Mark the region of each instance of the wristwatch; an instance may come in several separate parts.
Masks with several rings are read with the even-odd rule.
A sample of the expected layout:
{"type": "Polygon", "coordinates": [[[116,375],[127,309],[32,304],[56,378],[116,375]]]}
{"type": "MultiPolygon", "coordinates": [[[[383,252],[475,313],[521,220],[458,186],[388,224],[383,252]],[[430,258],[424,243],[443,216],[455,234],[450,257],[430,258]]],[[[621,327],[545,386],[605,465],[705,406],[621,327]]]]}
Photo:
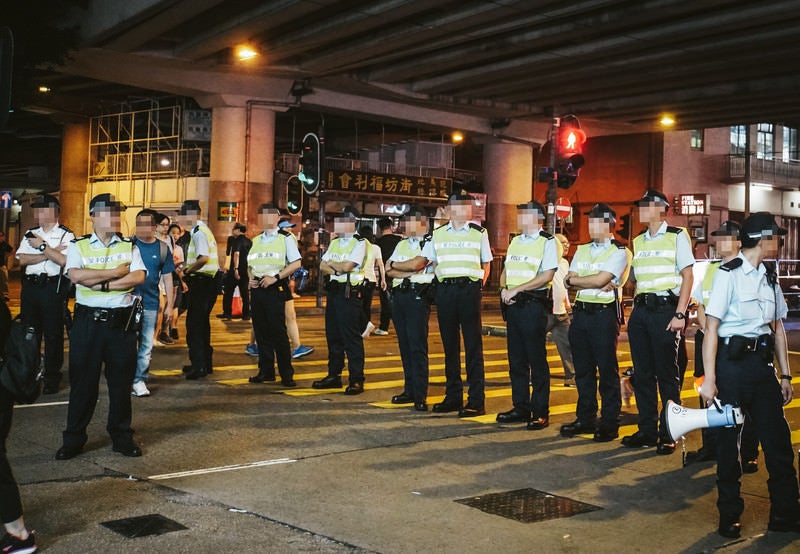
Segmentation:
{"type": "Polygon", "coordinates": [[[280,280],[281,279],[279,273],[276,273],[273,277],[276,281],[280,280]]]}
{"type": "Polygon", "coordinates": [[[781,374],[780,379],[783,380],[792,381],[792,375],[789,375],[781,374]]]}
{"type": "Polygon", "coordinates": [[[567,277],[564,281],[564,282],[568,288],[572,288],[571,287],[570,277],[567,277]]]}
{"type": "Polygon", "coordinates": [[[38,248],[38,249],[40,252],[44,252],[46,250],[47,246],[47,244],[43,242],[38,248]]]}
{"type": "Polygon", "coordinates": [[[685,318],[685,314],[680,312],[676,312],[674,315],[674,317],[680,320],[686,319],[685,318]]]}

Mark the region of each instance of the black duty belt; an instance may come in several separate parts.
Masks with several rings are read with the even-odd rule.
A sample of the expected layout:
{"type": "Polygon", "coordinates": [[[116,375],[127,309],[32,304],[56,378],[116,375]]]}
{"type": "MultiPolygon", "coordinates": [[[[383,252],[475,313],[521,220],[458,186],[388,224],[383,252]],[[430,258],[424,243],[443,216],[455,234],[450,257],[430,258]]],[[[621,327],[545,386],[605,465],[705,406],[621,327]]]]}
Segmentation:
{"type": "Polygon", "coordinates": [[[458,277],[454,278],[449,278],[441,279],[440,283],[446,286],[451,285],[463,285],[475,283],[479,282],[478,280],[474,280],[468,277],[458,277]]]}
{"type": "Polygon", "coordinates": [[[27,274],[24,276],[24,280],[35,285],[42,285],[52,283],[57,283],[61,277],[60,275],[50,276],[45,273],[40,274],[27,274]]]}
{"type": "Polygon", "coordinates": [[[120,325],[124,326],[128,321],[131,314],[132,307],[106,308],[98,308],[79,304],[75,304],[75,314],[90,317],[93,321],[101,323],[108,323],[114,325],[120,325]]]}
{"type": "Polygon", "coordinates": [[[666,306],[677,306],[678,301],[678,297],[673,295],[667,296],[661,296],[654,293],[643,293],[635,296],[634,299],[634,305],[639,306],[645,306],[650,308],[654,308],[666,306]]]}
{"type": "Polygon", "coordinates": [[[745,352],[756,352],[762,350],[772,349],[774,345],[774,339],[772,334],[764,334],[757,337],[734,336],[726,337],[720,337],[719,341],[723,346],[735,349],[740,349],[745,352]]]}
{"type": "Polygon", "coordinates": [[[433,283],[422,283],[408,282],[404,280],[401,284],[397,286],[392,289],[394,292],[401,291],[417,292],[424,291],[431,287],[433,283]]]}
{"type": "Polygon", "coordinates": [[[580,301],[576,301],[573,305],[573,310],[576,311],[588,313],[590,314],[599,312],[604,310],[611,309],[615,307],[615,303],[613,301],[608,303],[593,303],[580,301]]]}

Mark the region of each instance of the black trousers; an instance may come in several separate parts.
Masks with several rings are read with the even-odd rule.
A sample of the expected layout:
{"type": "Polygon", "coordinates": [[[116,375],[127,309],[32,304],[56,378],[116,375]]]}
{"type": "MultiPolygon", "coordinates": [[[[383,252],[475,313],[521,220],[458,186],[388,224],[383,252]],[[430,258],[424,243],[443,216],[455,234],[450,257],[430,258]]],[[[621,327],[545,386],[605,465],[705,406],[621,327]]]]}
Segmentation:
{"type": "Polygon", "coordinates": [[[0,521],[5,524],[19,519],[23,514],[19,490],[7,458],[6,441],[9,434],[12,421],[14,401],[11,394],[0,384],[0,521]]]}
{"type": "Polygon", "coordinates": [[[109,398],[109,410],[106,428],[115,445],[124,447],[131,444],[133,432],[131,428],[131,388],[136,369],[137,349],[137,332],[126,331],[107,322],[95,322],[87,311],[76,311],[73,326],[70,332],[69,371],[70,393],[66,428],[63,433],[63,446],[71,448],[80,448],[86,443],[87,437],[86,429],[93,416],[98,397],[100,376],[104,366],[109,398]]]}
{"type": "Polygon", "coordinates": [[[671,443],[664,420],[664,408],[670,399],[680,405],[678,358],[678,334],[665,331],[676,310],[672,304],[653,309],[646,306],[635,305],[630,317],[627,327],[634,370],[633,386],[639,415],[638,427],[640,432],[652,438],[661,437],[663,441],[671,443]],[[662,410],[659,416],[658,403],[659,393],[661,398],[662,410]]]}
{"type": "Polygon", "coordinates": [[[249,278],[246,272],[239,271],[240,277],[237,281],[233,271],[228,271],[225,275],[224,282],[222,304],[223,314],[230,316],[232,312],[232,302],[234,293],[234,289],[238,286],[242,303],[242,318],[249,318],[251,314],[251,303],[249,287],[249,278]]]}
{"type": "Polygon", "coordinates": [[[480,281],[464,284],[449,284],[442,282],[436,288],[437,317],[445,356],[446,401],[463,402],[463,385],[461,375],[461,336],[463,335],[465,354],[465,367],[468,386],[468,406],[483,407],[485,399],[485,379],[482,338],[481,301],[480,281]]]}
{"type": "MultiPolygon", "coordinates": [[[[742,461],[751,461],[758,459],[758,447],[759,443],[756,431],[756,427],[752,423],[749,413],[744,413],[745,425],[742,426],[740,438],[740,450],[742,461]]],[[[694,377],[704,376],[704,366],[702,358],[702,347],[705,334],[701,331],[697,331],[694,342],[695,362],[694,377]]],[[[717,437],[719,433],[719,428],[705,428],[701,430],[702,448],[716,453],[717,443],[717,437]]],[[[700,410],[707,408],[705,401],[700,396],[699,401],[700,410]]]]}
{"type": "Polygon", "coordinates": [[[201,276],[191,276],[186,281],[189,288],[187,296],[186,337],[191,365],[194,371],[201,371],[208,372],[213,370],[213,348],[210,341],[211,340],[210,315],[217,298],[216,282],[214,278],[201,276]]]}
{"type": "Polygon", "coordinates": [[[618,430],[621,407],[621,398],[617,352],[619,325],[615,308],[612,303],[609,307],[592,312],[575,309],[574,316],[569,332],[569,339],[572,350],[575,369],[575,378],[578,395],[576,417],[581,423],[592,424],[596,422],[598,407],[597,396],[599,375],[599,391],[602,404],[599,427],[614,433],[618,430]]]}
{"type": "MultiPolygon", "coordinates": [[[[798,482],[794,467],[794,454],[789,427],[784,416],[782,392],[772,363],[764,360],[760,352],[746,353],[742,359],[734,360],[729,357],[727,347],[720,343],[716,360],[716,383],[721,403],[740,406],[743,412],[749,414],[764,452],[765,464],[770,477],[767,482],[770,499],[770,517],[790,518],[800,514],[798,482]]],[[[737,519],[743,511],[744,503],[740,493],[741,459],[738,445],[740,428],[719,428],[717,439],[717,468],[718,508],[721,518],[737,519]]]]}
{"type": "Polygon", "coordinates": [[[508,359],[512,393],[512,401],[515,408],[526,413],[532,413],[534,418],[549,418],[550,373],[546,350],[546,329],[548,321],[548,312],[540,302],[534,301],[523,302],[518,295],[517,303],[509,305],[506,311],[508,359]]]}
{"type": "Polygon", "coordinates": [[[412,397],[415,402],[425,402],[427,398],[429,374],[428,341],[430,306],[427,300],[418,296],[416,291],[409,289],[402,290],[398,287],[392,290],[392,315],[397,336],[404,374],[404,393],[412,397]]]}
{"type": "Polygon", "coordinates": [[[294,372],[291,361],[291,350],[287,333],[285,314],[285,298],[282,293],[278,291],[276,286],[265,288],[260,287],[252,289],[252,307],[253,327],[259,352],[259,375],[269,379],[275,379],[275,361],[277,357],[279,375],[283,381],[289,381],[293,379],[294,372]]]}
{"type": "Polygon", "coordinates": [[[361,321],[361,330],[364,331],[368,323],[371,319],[371,315],[372,301],[377,284],[369,281],[364,281],[361,294],[362,310],[361,321]]]}
{"type": "Polygon", "coordinates": [[[351,289],[348,298],[345,294],[343,286],[328,292],[325,314],[325,330],[328,349],[328,374],[332,376],[340,376],[343,370],[346,354],[348,363],[349,379],[350,384],[364,383],[364,348],[362,334],[364,327],[361,322],[363,314],[362,307],[362,296],[360,287],[351,289]]]}
{"type": "Polygon", "coordinates": [[[57,292],[58,281],[37,285],[23,278],[21,293],[21,310],[26,324],[33,325],[37,331],[39,342],[44,338],[44,379],[45,385],[57,386],[62,378],[62,368],[64,360],[64,315],[67,297],[67,282],[62,283],[61,291],[57,292]]]}
{"type": "Polygon", "coordinates": [[[388,330],[390,322],[393,318],[393,302],[390,296],[390,289],[387,285],[387,290],[381,290],[379,294],[380,302],[380,321],[379,328],[387,332],[388,330]]]}

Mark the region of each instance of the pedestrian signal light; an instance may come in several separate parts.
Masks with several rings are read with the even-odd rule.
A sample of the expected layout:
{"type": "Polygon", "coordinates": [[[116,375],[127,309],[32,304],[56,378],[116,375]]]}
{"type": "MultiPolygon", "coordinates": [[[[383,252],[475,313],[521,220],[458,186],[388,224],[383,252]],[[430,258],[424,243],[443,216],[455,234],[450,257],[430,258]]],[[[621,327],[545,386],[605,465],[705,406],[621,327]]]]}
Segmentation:
{"type": "Polygon", "coordinates": [[[313,133],[307,133],[304,137],[301,146],[301,150],[299,162],[300,166],[298,176],[303,188],[307,194],[312,195],[316,193],[320,184],[321,169],[320,164],[321,160],[320,145],[319,137],[313,133]]]}
{"type": "Polygon", "coordinates": [[[574,115],[568,115],[561,119],[559,135],[559,146],[557,166],[558,176],[557,185],[561,188],[568,189],[573,185],[579,175],[581,167],[586,163],[582,151],[582,147],[586,140],[586,133],[581,129],[579,120],[574,115]]]}

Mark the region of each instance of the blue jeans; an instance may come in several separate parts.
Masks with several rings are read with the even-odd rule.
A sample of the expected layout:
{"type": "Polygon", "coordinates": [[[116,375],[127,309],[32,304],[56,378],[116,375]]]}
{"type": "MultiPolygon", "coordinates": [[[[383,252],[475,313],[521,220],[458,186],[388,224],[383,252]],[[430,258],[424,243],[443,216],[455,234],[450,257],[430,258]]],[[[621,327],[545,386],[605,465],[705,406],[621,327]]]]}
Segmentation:
{"type": "Polygon", "coordinates": [[[144,310],[138,348],[136,372],[134,382],[147,381],[149,376],[149,367],[154,341],[155,330],[158,319],[159,310],[144,310]]]}

